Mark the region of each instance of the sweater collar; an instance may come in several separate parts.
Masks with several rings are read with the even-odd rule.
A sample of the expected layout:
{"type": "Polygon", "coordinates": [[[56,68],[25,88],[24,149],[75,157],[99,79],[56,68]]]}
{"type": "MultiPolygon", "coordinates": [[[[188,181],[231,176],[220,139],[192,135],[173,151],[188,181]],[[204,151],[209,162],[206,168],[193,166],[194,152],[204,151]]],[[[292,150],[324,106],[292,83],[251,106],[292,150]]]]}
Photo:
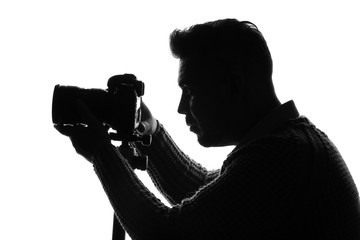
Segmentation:
{"type": "Polygon", "coordinates": [[[299,118],[299,113],[297,109],[293,100],[291,100],[276,108],[270,113],[256,124],[240,141],[233,151],[228,155],[228,157],[241,148],[245,145],[260,137],[265,135],[275,129],[279,127],[289,120],[299,118]]]}

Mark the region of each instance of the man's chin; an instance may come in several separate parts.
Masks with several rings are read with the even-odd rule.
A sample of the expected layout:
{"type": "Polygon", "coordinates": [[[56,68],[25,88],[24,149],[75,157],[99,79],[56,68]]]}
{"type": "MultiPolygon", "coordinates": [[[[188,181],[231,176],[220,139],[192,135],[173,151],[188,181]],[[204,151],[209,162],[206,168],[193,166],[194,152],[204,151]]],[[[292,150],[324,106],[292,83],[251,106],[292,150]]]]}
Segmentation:
{"type": "Polygon", "coordinates": [[[221,137],[213,135],[209,136],[210,135],[203,135],[197,134],[197,139],[199,144],[204,147],[208,148],[209,147],[222,147],[232,145],[231,143],[224,141],[221,137]]]}
{"type": "Polygon", "coordinates": [[[202,146],[207,148],[208,147],[214,147],[219,146],[219,144],[218,139],[211,138],[208,136],[201,135],[197,134],[197,139],[199,144],[202,146]]]}
{"type": "Polygon", "coordinates": [[[190,131],[197,135],[197,139],[199,144],[204,147],[213,147],[224,146],[221,141],[221,137],[213,135],[205,134],[204,133],[201,129],[196,126],[192,126],[191,128],[190,126],[190,131]]]}
{"type": "Polygon", "coordinates": [[[205,141],[203,141],[199,139],[198,138],[198,143],[202,146],[208,148],[208,147],[212,147],[214,146],[210,143],[205,141]]]}

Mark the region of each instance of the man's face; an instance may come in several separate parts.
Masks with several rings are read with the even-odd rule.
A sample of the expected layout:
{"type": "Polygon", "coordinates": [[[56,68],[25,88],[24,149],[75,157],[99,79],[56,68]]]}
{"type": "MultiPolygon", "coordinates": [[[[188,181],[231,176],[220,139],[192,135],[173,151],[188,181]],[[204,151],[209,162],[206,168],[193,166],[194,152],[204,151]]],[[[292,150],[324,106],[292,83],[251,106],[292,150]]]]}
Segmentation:
{"type": "Polygon", "coordinates": [[[178,109],[178,113],[186,115],[186,122],[192,132],[197,135],[199,143],[205,147],[216,146],[222,146],[231,144],[232,139],[230,139],[232,125],[233,107],[231,88],[226,82],[223,76],[218,76],[221,74],[215,74],[209,65],[197,60],[188,59],[180,61],[179,85],[182,90],[182,94],[178,109]]]}

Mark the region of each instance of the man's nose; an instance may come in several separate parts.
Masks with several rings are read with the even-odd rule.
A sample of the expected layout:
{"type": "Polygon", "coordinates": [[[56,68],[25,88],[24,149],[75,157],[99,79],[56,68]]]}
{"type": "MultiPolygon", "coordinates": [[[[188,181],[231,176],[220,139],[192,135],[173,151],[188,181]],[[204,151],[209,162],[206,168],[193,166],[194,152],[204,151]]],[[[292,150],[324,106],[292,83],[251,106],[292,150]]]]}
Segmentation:
{"type": "Polygon", "coordinates": [[[187,114],[188,112],[188,101],[184,93],[181,96],[181,98],[178,106],[178,110],[177,110],[179,114],[187,114]]]}

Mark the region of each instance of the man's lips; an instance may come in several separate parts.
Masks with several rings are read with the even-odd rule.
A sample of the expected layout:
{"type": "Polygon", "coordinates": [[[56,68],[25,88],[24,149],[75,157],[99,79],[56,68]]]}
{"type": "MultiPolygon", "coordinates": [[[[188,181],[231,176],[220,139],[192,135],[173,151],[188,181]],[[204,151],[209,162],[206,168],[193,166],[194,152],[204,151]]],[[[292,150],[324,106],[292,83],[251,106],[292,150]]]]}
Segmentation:
{"type": "Polygon", "coordinates": [[[190,130],[191,132],[198,133],[199,131],[198,132],[199,128],[195,125],[191,125],[193,126],[190,126],[190,130]]]}
{"type": "Polygon", "coordinates": [[[187,125],[188,127],[189,125],[190,131],[191,131],[195,133],[198,133],[199,131],[199,126],[198,128],[197,123],[188,117],[187,116],[185,120],[187,125]]]}
{"type": "Polygon", "coordinates": [[[186,122],[187,126],[191,127],[192,126],[197,125],[193,123],[186,122]]]}
{"type": "Polygon", "coordinates": [[[199,132],[199,128],[196,124],[192,123],[187,123],[187,124],[189,127],[191,132],[198,133],[199,132]]]}
{"type": "Polygon", "coordinates": [[[186,116],[185,120],[187,125],[187,126],[191,126],[196,125],[195,121],[190,118],[191,117],[186,116]]]}

